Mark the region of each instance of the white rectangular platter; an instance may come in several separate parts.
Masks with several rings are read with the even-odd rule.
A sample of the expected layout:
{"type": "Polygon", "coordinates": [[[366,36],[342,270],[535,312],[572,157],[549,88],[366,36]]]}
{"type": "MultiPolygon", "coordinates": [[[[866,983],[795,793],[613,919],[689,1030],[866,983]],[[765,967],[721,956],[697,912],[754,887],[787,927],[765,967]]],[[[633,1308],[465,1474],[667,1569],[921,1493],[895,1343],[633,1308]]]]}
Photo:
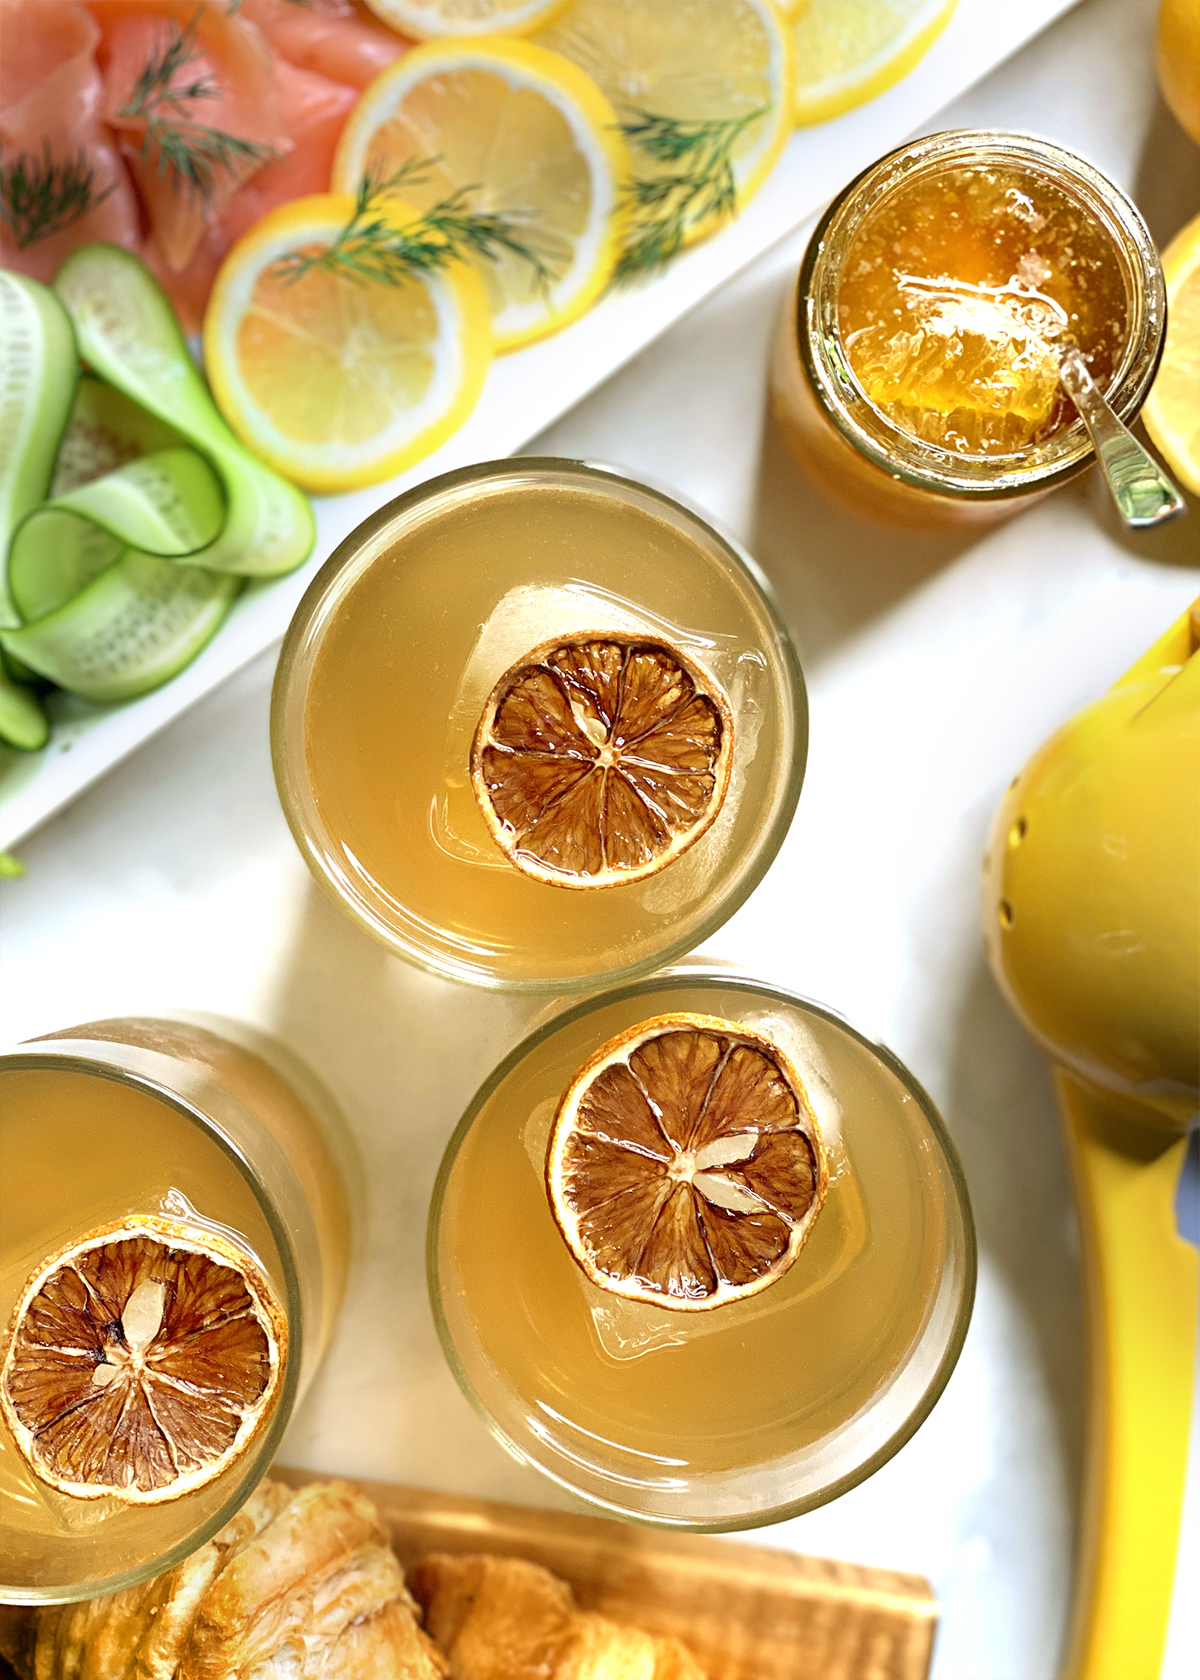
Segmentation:
{"type": "Polygon", "coordinates": [[[318,539],[311,559],[292,576],[246,590],[216,637],[190,667],[161,689],[124,705],[98,708],[59,694],[51,703],[54,727],[50,745],[37,755],[0,752],[0,850],[12,847],[103,773],[241,667],[279,640],[315,571],[365,516],[405,489],[452,468],[516,453],[660,334],[814,214],[856,173],[914,132],[931,127],[938,112],[1077,2],[1073,0],[961,0],[950,24],[922,62],[897,86],[845,117],[795,133],[765,186],[734,224],[677,259],[668,270],[640,288],[611,292],[582,320],[549,339],[496,360],[474,415],[451,440],[404,476],[357,493],[315,499],[318,539]]]}

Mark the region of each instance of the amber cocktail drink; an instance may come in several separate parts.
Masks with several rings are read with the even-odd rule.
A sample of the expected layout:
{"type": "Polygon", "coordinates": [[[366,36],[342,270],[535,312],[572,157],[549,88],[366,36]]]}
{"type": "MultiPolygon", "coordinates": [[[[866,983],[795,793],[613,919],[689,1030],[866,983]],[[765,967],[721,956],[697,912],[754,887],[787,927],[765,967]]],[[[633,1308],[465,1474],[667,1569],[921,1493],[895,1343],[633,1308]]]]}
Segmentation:
{"type": "Polygon", "coordinates": [[[675,500],[607,471],[571,462],[518,459],[452,474],[410,493],[366,522],[330,561],[307,594],[285,641],[273,704],[273,754],[283,806],[316,879],[373,935],[405,957],[467,980],[521,988],[582,986],[645,970],[694,945],[730,914],[762,875],[785,831],[798,795],[806,752],[806,711],[799,665],[764,583],[747,557],[675,500]],[[505,783],[506,764],[525,776],[519,787],[505,783]]]}
{"type": "Polygon", "coordinates": [[[327,1343],[345,1280],[349,1237],[344,1185],[322,1125],[330,1110],[309,1076],[288,1064],[285,1076],[262,1051],[193,1023],[138,1019],[98,1022],[19,1047],[0,1061],[0,1170],[3,1180],[0,1317],[5,1327],[0,1426],[0,1601],[66,1601],[116,1589],[168,1567],[214,1532],[252,1491],[327,1343]]]}
{"type": "MultiPolygon", "coordinates": [[[[822,1008],[753,981],[697,969],[669,973],[598,997],[552,1020],[510,1055],[480,1091],[447,1151],[435,1194],[429,1233],[430,1288],[445,1348],[464,1390],[508,1447],[578,1493],[621,1513],[680,1526],[730,1528],[768,1521],[822,1503],[870,1473],[914,1431],[940,1393],[962,1345],[974,1287],[974,1236],[958,1159],[928,1098],[895,1060],[822,1008]],[[827,1177],[822,1196],[811,1196],[811,1158],[792,1201],[759,1145],[760,1172],[727,1164],[750,1156],[745,1129],[731,1139],[708,1139],[693,1160],[704,1234],[659,1300],[624,1296],[610,1288],[617,1270],[601,1252],[600,1285],[577,1263],[548,1195],[547,1152],[563,1092],[601,1045],[649,1020],[681,1017],[723,1020],[730,1043],[740,1031],[777,1045],[800,1076],[822,1137],[827,1177]],[[713,1270],[744,1281],[751,1273],[729,1246],[772,1239],[767,1203],[811,1221],[796,1255],[772,1282],[714,1306],[713,1270]]],[[[659,1182],[651,1243],[638,1242],[636,1273],[663,1277],[661,1237],[673,1216],[672,1187],[683,1175],[677,1162],[659,1182]]],[[[631,1137],[623,1160],[640,1168],[660,1145],[631,1137]]],[[[628,1200],[622,1178],[602,1210],[628,1200]]],[[[592,1125],[612,1134],[611,1113],[592,1125]]],[[[762,1122],[752,1101],[747,1126],[762,1122]]]]}

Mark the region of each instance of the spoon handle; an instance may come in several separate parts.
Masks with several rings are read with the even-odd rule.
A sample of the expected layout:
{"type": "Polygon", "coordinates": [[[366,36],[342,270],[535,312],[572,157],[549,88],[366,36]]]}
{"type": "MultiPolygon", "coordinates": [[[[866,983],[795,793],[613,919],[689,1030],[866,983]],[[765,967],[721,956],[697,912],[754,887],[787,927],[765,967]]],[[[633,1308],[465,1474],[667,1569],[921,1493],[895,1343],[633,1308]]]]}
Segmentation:
{"type": "Polygon", "coordinates": [[[1095,383],[1079,348],[1070,345],[1060,353],[1060,379],[1080,414],[1121,517],[1133,529],[1150,528],[1166,522],[1188,511],[1182,495],[1148,452],[1119,419],[1095,383]]]}

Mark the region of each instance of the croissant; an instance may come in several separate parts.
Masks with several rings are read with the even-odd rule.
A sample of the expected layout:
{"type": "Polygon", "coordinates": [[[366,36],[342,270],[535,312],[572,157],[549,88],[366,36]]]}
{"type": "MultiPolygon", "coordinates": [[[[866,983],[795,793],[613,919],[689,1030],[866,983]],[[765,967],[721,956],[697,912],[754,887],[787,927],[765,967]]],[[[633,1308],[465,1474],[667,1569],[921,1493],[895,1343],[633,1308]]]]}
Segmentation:
{"type": "Polygon", "coordinates": [[[343,1680],[445,1680],[446,1663],[420,1628],[399,1567],[372,1502],[346,1482],[313,1483],[297,1491],[267,1480],[225,1528],[181,1564],[157,1578],[106,1598],[33,1610],[4,1608],[0,1614],[0,1650],[23,1680],[343,1680]]]}
{"type": "Polygon", "coordinates": [[[418,1563],[412,1577],[414,1592],[424,1608],[426,1628],[449,1658],[449,1680],[705,1680],[697,1663],[677,1640],[657,1638],[577,1607],[570,1587],[543,1568],[521,1560],[485,1555],[429,1554],[418,1563]]]}

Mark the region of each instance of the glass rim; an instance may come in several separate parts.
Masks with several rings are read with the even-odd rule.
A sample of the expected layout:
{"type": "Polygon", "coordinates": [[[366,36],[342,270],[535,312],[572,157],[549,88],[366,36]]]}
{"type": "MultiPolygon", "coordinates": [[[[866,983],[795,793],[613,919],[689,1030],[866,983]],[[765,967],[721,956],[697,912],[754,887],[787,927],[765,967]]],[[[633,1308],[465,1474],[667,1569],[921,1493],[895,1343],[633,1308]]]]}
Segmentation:
{"type": "MultiPolygon", "coordinates": [[[[102,1078],[140,1090],[168,1106],[199,1127],[231,1162],[247,1183],[266,1220],[283,1273],[288,1321],[288,1351],[278,1401],[263,1431],[247,1445],[262,1469],[247,1477],[207,1521],[151,1561],[108,1577],[75,1586],[48,1589],[14,1587],[0,1580],[0,1602],[21,1605],[63,1604],[113,1594],[174,1568],[225,1526],[253,1493],[266,1474],[295,1407],[303,1352],[303,1322],[298,1265],[290,1232],[278,1214],[258,1173],[215,1118],[161,1079],[121,1064],[119,1054],[108,1058],[107,1052],[125,1052],[169,1060],[167,1053],[104,1040],[57,1038],[51,1033],[43,1050],[35,1040],[0,1055],[0,1071],[61,1071],[102,1078]],[[76,1048],[66,1052],[53,1047],[67,1042],[76,1048]]],[[[260,1131],[263,1127],[236,1096],[222,1088],[211,1075],[196,1069],[195,1078],[248,1115],[260,1131]]]]}
{"type": "Polygon", "coordinates": [[[1082,156],[1034,134],[997,129],[944,130],[902,143],[855,176],[827,207],[811,235],[800,267],[794,328],[802,370],[822,416],[854,450],[907,486],[962,501],[992,502],[1049,490],[1074,478],[1095,460],[1095,451],[1080,417],[1023,453],[991,456],[961,455],[923,442],[894,424],[866,396],[843,353],[836,325],[837,275],[829,244],[851,237],[863,218],[855,198],[874,191],[880,200],[917,172],[933,172],[963,153],[982,153],[1063,176],[1055,183],[1095,214],[1111,237],[1120,263],[1130,317],[1122,357],[1106,384],[1105,395],[1119,416],[1130,425],[1148,394],[1164,350],[1167,314],[1165,283],[1154,242],[1139,210],[1117,184],[1082,156]]]}
{"type": "Polygon", "coordinates": [[[671,964],[711,937],[738,910],[763,879],[787,835],[799,801],[807,765],[809,730],[808,692],[794,641],[774,589],[760,565],[736,537],[687,499],[655,481],[635,478],[618,466],[580,458],[514,455],[452,470],[413,487],[366,517],[332,552],[305,591],[284,636],[273,685],[270,712],[271,753],[279,800],[294,839],[315,880],[342,912],[387,949],[424,970],[485,989],[518,994],[591,993],[671,964]],[[318,839],[325,834],[304,769],[303,706],[317,656],[336,606],[375,558],[370,554],[356,567],[355,563],[392,523],[426,502],[465,485],[523,475],[564,475],[636,492],[685,515],[731,564],[747,576],[773,630],[783,677],[783,701],[792,738],[786,777],[775,815],[744,875],[694,927],[640,960],[592,974],[510,979],[444,953],[438,956],[397,933],[355,896],[345,892],[318,839]]]}
{"type": "Polygon", "coordinates": [[[696,965],[680,964],[576,1001],[538,1025],[511,1048],[477,1089],[445,1146],[430,1201],[426,1234],[426,1278],[432,1313],[442,1350],[462,1393],[498,1442],[513,1456],[576,1497],[614,1515],[661,1528],[703,1533],[734,1532],[772,1525],[823,1506],[864,1482],[902,1449],[931,1414],[958,1362],[972,1318],[978,1271],[978,1243],[968,1186],[958,1151],[938,1109],[916,1077],[897,1056],[834,1009],[782,985],[701,960],[696,965]],[[560,1029],[575,1023],[598,1009],[661,989],[679,989],[706,983],[763,997],[811,1012],[839,1028],[884,1064],[914,1100],[930,1127],[946,1169],[963,1235],[962,1287],[945,1347],[919,1400],[890,1435],[864,1462],[815,1493],[736,1517],[710,1520],[646,1513],[587,1491],[534,1459],[513,1440],[488,1409],[459,1358],[443,1309],[438,1246],[442,1210],[450,1179],[462,1147],[487,1101],[522,1061],[560,1029]]]}

